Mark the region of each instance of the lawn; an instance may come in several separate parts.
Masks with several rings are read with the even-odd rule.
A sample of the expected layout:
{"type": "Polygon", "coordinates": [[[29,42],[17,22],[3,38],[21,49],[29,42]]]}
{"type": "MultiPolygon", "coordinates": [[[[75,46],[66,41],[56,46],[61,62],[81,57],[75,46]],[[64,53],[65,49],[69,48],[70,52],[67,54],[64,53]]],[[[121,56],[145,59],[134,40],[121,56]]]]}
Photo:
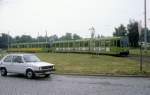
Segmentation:
{"type": "MultiPolygon", "coordinates": [[[[140,54],[140,49],[138,48],[131,48],[130,50],[130,54],[134,56],[139,56],[140,54]]],[[[145,50],[147,51],[142,50],[143,57],[144,56],[150,56],[150,50],[145,50]]]]}
{"type": "Polygon", "coordinates": [[[125,57],[118,57],[102,55],[98,56],[99,55],[82,54],[60,53],[36,53],[36,55],[40,57],[43,61],[46,61],[55,64],[56,69],[55,73],[60,74],[71,74],[71,73],[84,75],[91,74],[100,74],[117,75],[146,75],[146,74],[150,75],[150,64],[146,63],[145,62],[143,66],[144,72],[140,72],[139,69],[139,62],[134,60],[129,59],[125,57]]]}

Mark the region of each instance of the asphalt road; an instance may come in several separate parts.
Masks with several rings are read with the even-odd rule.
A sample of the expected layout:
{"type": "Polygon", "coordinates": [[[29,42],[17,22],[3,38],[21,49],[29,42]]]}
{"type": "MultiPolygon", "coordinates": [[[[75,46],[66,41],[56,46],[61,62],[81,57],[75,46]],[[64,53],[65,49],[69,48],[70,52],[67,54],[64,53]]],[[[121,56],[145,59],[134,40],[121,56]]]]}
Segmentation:
{"type": "Polygon", "coordinates": [[[46,78],[31,79],[33,80],[27,79],[23,76],[14,75],[10,75],[6,77],[1,77],[0,75],[0,95],[150,95],[150,78],[138,78],[118,77],[104,77],[84,76],[68,76],[56,75],[52,75],[50,76],[52,77],[44,79],[46,78]]]}

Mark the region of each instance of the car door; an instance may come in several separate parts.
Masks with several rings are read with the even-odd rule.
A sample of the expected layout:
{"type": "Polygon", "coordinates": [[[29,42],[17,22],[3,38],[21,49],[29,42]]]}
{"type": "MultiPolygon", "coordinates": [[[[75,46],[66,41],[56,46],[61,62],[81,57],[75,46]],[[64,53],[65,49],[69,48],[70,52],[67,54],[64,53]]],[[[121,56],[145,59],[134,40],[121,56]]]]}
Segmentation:
{"type": "Polygon", "coordinates": [[[25,62],[24,64],[22,56],[15,55],[14,57],[13,55],[12,61],[13,67],[13,71],[17,73],[24,73],[25,71],[25,62]]]}
{"type": "Polygon", "coordinates": [[[8,72],[12,72],[13,70],[12,57],[12,55],[9,55],[4,58],[2,63],[3,63],[6,68],[8,72]]]}

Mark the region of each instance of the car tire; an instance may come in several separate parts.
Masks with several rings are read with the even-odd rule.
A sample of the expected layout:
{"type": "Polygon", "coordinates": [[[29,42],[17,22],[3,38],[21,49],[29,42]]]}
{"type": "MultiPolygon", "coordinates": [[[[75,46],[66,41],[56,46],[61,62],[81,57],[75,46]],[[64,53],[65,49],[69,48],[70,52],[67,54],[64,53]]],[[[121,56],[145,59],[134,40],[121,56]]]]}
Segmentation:
{"type": "Polygon", "coordinates": [[[26,73],[26,77],[29,79],[31,79],[35,77],[35,75],[33,71],[31,70],[27,70],[26,73]]]}
{"type": "Polygon", "coordinates": [[[43,77],[47,78],[51,75],[49,74],[47,74],[43,77]]]}
{"type": "Polygon", "coordinates": [[[7,76],[7,72],[6,68],[1,68],[0,73],[1,71],[1,76],[7,76]]]}

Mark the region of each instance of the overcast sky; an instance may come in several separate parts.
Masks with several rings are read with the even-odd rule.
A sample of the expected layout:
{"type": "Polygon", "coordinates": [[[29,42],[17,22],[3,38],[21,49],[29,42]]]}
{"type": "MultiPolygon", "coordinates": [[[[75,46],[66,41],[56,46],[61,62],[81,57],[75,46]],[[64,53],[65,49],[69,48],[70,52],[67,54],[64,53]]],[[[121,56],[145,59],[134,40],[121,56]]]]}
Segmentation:
{"type": "MultiPolygon", "coordinates": [[[[49,31],[48,32],[48,36],[55,34],[59,36],[63,35],[67,32],[76,33],[82,36],[83,37],[89,37],[90,33],[88,29],[93,25],[96,31],[96,35],[101,34],[107,36],[111,36],[113,32],[115,27],[119,26],[121,24],[125,24],[129,23],[130,18],[131,19],[139,20],[143,20],[144,14],[143,3],[144,5],[144,0],[0,0],[0,33],[6,33],[9,31],[12,36],[21,35],[23,34],[30,35],[33,37],[36,37],[38,33],[43,36],[45,35],[45,30],[49,31]]],[[[147,0],[148,12],[148,18],[150,18],[150,0],[147,0]]],[[[150,21],[148,21],[148,25],[150,28],[150,21]]]]}

